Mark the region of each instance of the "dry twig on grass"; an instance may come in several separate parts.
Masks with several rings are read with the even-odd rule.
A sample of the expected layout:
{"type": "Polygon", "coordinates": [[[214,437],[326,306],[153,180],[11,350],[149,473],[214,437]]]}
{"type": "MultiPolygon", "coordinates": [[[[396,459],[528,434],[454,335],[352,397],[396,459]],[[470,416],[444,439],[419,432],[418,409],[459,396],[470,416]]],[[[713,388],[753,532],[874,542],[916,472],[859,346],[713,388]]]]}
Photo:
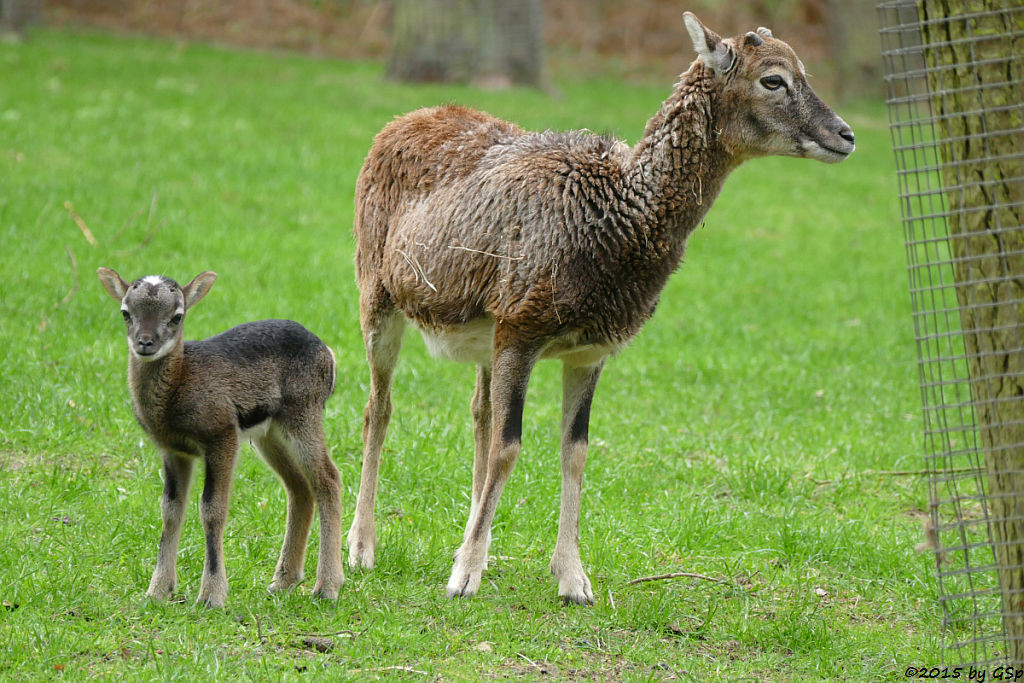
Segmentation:
{"type": "Polygon", "coordinates": [[[95,247],[98,243],[95,237],[81,216],[75,211],[72,203],[69,199],[64,202],[64,207],[78,227],[89,244],[95,247]]]}
{"type": "Polygon", "coordinates": [[[723,578],[717,578],[693,572],[674,572],[660,575],[636,578],[630,581],[625,585],[632,585],[646,582],[676,578],[691,578],[709,581],[715,583],[725,583],[727,580],[723,578]]]}

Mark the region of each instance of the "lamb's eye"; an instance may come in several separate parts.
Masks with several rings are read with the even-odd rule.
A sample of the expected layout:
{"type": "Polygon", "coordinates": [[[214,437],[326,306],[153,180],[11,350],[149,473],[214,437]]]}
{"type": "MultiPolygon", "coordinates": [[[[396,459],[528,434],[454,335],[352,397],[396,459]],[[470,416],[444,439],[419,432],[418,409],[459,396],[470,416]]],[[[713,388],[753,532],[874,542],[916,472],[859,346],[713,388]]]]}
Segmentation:
{"type": "Polygon", "coordinates": [[[132,319],[130,313],[126,310],[121,310],[124,321],[126,324],[130,324],[132,319]]]}
{"type": "Polygon", "coordinates": [[[778,75],[770,75],[759,79],[762,86],[769,90],[776,90],[785,85],[784,79],[778,75]]]}
{"type": "Polygon", "coordinates": [[[170,325],[176,326],[182,322],[183,315],[179,313],[173,316],[170,320],[170,325]]]}

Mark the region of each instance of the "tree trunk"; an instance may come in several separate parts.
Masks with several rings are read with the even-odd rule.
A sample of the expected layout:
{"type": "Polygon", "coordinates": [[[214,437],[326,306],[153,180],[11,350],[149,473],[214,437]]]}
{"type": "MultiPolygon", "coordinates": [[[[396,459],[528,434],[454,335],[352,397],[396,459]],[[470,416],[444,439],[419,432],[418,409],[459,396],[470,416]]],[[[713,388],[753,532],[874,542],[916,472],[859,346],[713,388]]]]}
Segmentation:
{"type": "Polygon", "coordinates": [[[43,0],[0,0],[0,35],[11,36],[18,38],[23,37],[26,26],[42,17],[43,0]]]}
{"type": "Polygon", "coordinates": [[[824,11],[824,21],[828,34],[828,47],[835,90],[838,98],[847,101],[867,97],[877,98],[881,91],[881,65],[878,59],[878,14],[873,2],[842,0],[824,0],[821,6],[824,11]]]}
{"type": "Polygon", "coordinates": [[[396,79],[417,82],[431,81],[472,83],[493,87],[506,87],[514,84],[543,86],[542,9],[540,0],[395,0],[393,48],[389,65],[389,76],[396,79]]]}
{"type": "Polygon", "coordinates": [[[1017,668],[1024,664],[1024,226],[1024,107],[1021,103],[1021,84],[1024,79],[1024,13],[1010,11],[1020,0],[921,0],[922,36],[927,61],[934,118],[941,147],[943,187],[949,215],[950,242],[976,421],[985,457],[992,538],[1002,600],[1003,623],[1007,639],[1006,659],[1017,668]]]}

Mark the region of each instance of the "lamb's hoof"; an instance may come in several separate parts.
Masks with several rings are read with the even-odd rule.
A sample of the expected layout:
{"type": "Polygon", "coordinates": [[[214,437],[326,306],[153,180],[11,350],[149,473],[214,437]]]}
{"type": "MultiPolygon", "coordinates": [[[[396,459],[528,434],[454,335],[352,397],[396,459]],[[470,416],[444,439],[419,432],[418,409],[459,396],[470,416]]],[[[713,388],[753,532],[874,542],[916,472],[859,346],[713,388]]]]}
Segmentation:
{"type": "Polygon", "coordinates": [[[145,594],[147,598],[161,601],[170,599],[178,590],[178,580],[177,575],[158,574],[154,573],[153,578],[150,582],[150,588],[146,589],[145,594]]]}
{"type": "Polygon", "coordinates": [[[339,593],[339,588],[337,587],[330,588],[326,587],[315,587],[312,595],[313,599],[320,600],[330,601],[332,602],[337,600],[339,593]]]}
{"type": "Polygon", "coordinates": [[[227,581],[225,575],[208,577],[206,575],[201,582],[199,596],[197,600],[197,604],[204,607],[217,608],[223,608],[225,605],[228,589],[227,581]]]}
{"type": "Polygon", "coordinates": [[[277,575],[267,589],[271,593],[278,593],[291,591],[293,589],[303,580],[303,576],[301,574],[293,578],[277,575]]]}
{"type": "Polygon", "coordinates": [[[156,601],[165,601],[171,598],[177,590],[176,582],[162,582],[154,580],[150,585],[146,593],[147,597],[156,601]]]}
{"type": "Polygon", "coordinates": [[[313,589],[312,597],[317,600],[335,601],[338,598],[340,586],[344,583],[344,574],[341,568],[340,562],[335,560],[330,568],[318,567],[317,579],[313,589]]]}
{"type": "Polygon", "coordinates": [[[209,596],[200,596],[197,600],[197,605],[206,608],[223,609],[226,601],[226,596],[215,596],[211,595],[209,596]]]}

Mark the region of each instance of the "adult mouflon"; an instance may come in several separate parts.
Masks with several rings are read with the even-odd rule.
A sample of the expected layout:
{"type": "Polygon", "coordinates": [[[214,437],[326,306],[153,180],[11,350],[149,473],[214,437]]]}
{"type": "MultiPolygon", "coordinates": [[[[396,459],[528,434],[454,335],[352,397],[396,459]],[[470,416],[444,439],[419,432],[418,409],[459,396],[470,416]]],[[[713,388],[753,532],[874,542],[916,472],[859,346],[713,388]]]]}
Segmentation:
{"type": "Polygon", "coordinates": [[[183,330],[186,313],[208,293],[217,276],[205,271],[183,287],[163,276],[148,276],[128,283],[110,268],[100,268],[97,275],[108,294],[120,302],[130,352],[128,380],[135,416],[162,453],[165,477],[161,506],[163,525],[156,567],[147,594],[161,600],[177,589],[176,557],[193,464],[201,461],[206,473],[199,507],[206,538],[205,560],[198,601],[209,606],[224,606],[228,587],[223,555],[223,537],[235,460],[242,441],[249,440],[285,484],[288,502],[285,538],[270,590],[290,589],[302,580],[306,545],[316,504],[320,517],[321,538],[314,596],[335,600],[342,582],[340,488],[338,471],[327,453],[322,422],[325,403],[335,387],[335,358],[328,346],[298,323],[285,320],[266,320],[242,324],[202,341],[184,341],[183,330]]]}
{"type": "Polygon", "coordinates": [[[724,40],[687,12],[683,21],[698,56],[653,117],[636,146],[585,131],[533,133],[484,113],[452,105],[415,111],[392,121],[376,136],[357,181],[355,230],[362,329],[371,373],[370,396],[365,410],[363,468],[355,517],[348,536],[350,566],[373,567],[376,543],[374,510],[380,454],[391,413],[390,392],[403,329],[408,320],[420,329],[432,353],[478,365],[473,403],[475,452],[470,513],[447,587],[448,596],[475,594],[486,564],[491,524],[499,498],[520,451],[523,408],[528,379],[537,360],[551,357],[563,362],[562,493],[557,539],[551,565],[564,600],[590,604],[594,595],[579,556],[578,522],[592,398],[606,357],[625,347],[653,313],[667,278],[679,266],[688,236],[700,224],[732,170],[751,158],[780,154],[837,163],[854,151],[853,131],[814,94],[795,51],[764,28],[724,40]]]}

